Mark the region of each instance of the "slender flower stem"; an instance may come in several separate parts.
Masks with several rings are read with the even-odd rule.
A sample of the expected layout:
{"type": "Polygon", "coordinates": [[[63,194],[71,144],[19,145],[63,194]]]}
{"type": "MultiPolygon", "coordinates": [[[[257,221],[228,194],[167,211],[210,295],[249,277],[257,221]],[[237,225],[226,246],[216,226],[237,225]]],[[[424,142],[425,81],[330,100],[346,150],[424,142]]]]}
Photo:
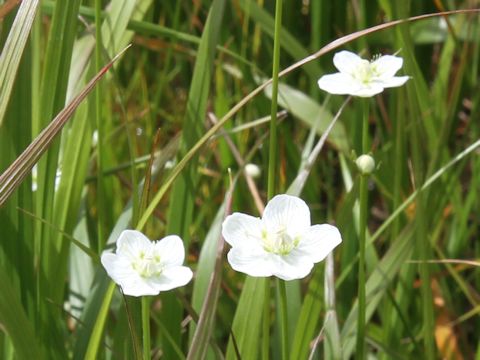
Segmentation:
{"type": "Polygon", "coordinates": [[[148,296],[144,296],[141,298],[142,302],[141,303],[142,307],[141,311],[142,317],[142,321],[143,343],[143,360],[150,360],[151,345],[150,338],[150,299],[148,296]]]}
{"type": "Polygon", "coordinates": [[[282,360],[288,360],[288,322],[287,301],[287,297],[286,290],[285,281],[281,280],[282,279],[277,279],[277,286],[279,294],[280,303],[281,325],[281,333],[282,343],[281,348],[282,360]]]}
{"type": "Polygon", "coordinates": [[[363,99],[362,104],[363,115],[362,124],[362,150],[363,154],[367,154],[368,153],[370,149],[369,134],[369,98],[365,98],[367,99],[363,99]]]}
{"type": "MultiPolygon", "coordinates": [[[[358,313],[357,328],[356,351],[356,359],[363,360],[365,357],[365,339],[366,305],[366,291],[365,286],[366,282],[365,265],[365,250],[367,226],[367,192],[368,174],[362,174],[360,178],[359,200],[360,204],[359,235],[359,259],[358,282],[358,313]]],[[[368,153],[369,149],[368,118],[369,114],[368,99],[364,99],[363,104],[362,146],[363,154],[368,153]]]]}
{"type": "Polygon", "coordinates": [[[270,278],[265,278],[265,282],[263,314],[262,333],[263,331],[262,344],[262,360],[269,360],[269,351],[270,345],[269,341],[270,339],[269,335],[270,331],[270,278]]]}
{"type": "Polygon", "coordinates": [[[275,24],[274,37],[273,65],[272,76],[272,91],[271,112],[270,133],[269,156],[268,179],[268,198],[270,199],[274,196],[275,192],[276,163],[277,147],[277,107],[278,87],[279,71],[280,49],[280,36],[283,0],[277,0],[276,3],[275,24]]]}
{"type": "MultiPolygon", "coordinates": [[[[283,0],[276,0],[274,39],[273,61],[272,78],[272,90],[271,113],[270,131],[269,154],[268,179],[268,185],[267,190],[269,200],[275,195],[275,188],[277,148],[277,108],[278,86],[279,73],[280,53],[280,36],[283,0]]],[[[269,308],[270,298],[270,283],[269,279],[266,279],[266,285],[264,301],[263,328],[262,355],[264,360],[269,359],[270,333],[269,335],[270,323],[270,312],[269,308]]]]}

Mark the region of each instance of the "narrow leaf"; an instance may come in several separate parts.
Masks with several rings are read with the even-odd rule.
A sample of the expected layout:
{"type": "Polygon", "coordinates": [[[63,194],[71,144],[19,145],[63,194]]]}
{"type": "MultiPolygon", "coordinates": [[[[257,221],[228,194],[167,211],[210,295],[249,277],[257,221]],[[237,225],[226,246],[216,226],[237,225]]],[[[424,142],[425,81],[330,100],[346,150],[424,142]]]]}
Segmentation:
{"type": "Polygon", "coordinates": [[[41,156],[48,148],[56,136],[73,114],[76,109],[85,98],[89,94],[96,84],[111,67],[115,61],[119,58],[128,47],[127,47],[114,58],[111,62],[104,66],[101,70],[86,86],[79,95],[76,96],[52,121],[35,139],[13,163],[8,168],[0,177],[0,208],[13,192],[21,183],[41,156]]]}

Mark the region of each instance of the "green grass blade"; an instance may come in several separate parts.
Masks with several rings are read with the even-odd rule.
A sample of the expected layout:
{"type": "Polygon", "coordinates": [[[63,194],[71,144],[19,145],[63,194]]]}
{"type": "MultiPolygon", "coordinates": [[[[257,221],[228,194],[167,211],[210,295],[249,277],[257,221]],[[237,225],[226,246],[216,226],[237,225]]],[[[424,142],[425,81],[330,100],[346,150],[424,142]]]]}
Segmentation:
{"type": "Polygon", "coordinates": [[[69,105],[62,110],[52,121],[35,139],[15,161],[4,171],[0,177],[0,207],[4,204],[13,191],[18,187],[31,170],[34,164],[38,161],[41,156],[48,148],[55,137],[60,131],[65,124],[71,117],[76,109],[84,99],[91,91],[95,85],[100,79],[110,68],[122,53],[117,56],[99,72],[86,86],[81,93],[76,96],[69,105]]]}
{"type": "Polygon", "coordinates": [[[27,42],[39,2],[39,0],[26,0],[21,3],[14,22],[11,28],[6,42],[0,56],[0,127],[2,127],[4,117],[10,97],[11,93],[23,52],[27,42]]]}
{"type": "Polygon", "coordinates": [[[4,330],[8,335],[12,342],[15,349],[16,356],[21,359],[33,359],[41,357],[42,352],[41,348],[37,343],[33,325],[25,313],[22,304],[9,279],[1,269],[0,271],[0,282],[2,285],[2,294],[0,297],[0,322],[4,330]]]}

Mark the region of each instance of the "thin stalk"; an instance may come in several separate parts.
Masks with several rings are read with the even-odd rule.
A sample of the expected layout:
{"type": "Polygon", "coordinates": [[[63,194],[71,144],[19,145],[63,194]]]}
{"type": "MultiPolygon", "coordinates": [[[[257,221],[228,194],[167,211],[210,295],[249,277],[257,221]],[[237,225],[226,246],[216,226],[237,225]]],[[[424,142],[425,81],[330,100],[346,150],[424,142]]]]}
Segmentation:
{"type": "MultiPolygon", "coordinates": [[[[360,178],[359,200],[360,206],[359,237],[359,259],[358,282],[358,313],[357,328],[356,351],[357,359],[361,360],[365,358],[365,336],[366,302],[366,285],[365,262],[365,249],[367,226],[367,194],[368,174],[362,174],[360,178]]],[[[365,99],[362,104],[363,110],[362,139],[362,150],[365,155],[369,150],[368,117],[369,117],[368,99],[365,99]]]]}
{"type": "MultiPolygon", "coordinates": [[[[283,0],[276,0],[274,39],[273,61],[272,78],[272,94],[271,111],[270,132],[269,155],[268,178],[268,184],[267,188],[268,195],[268,199],[270,199],[274,196],[275,192],[276,162],[277,154],[277,109],[278,85],[279,73],[280,51],[280,36],[282,13],[283,0]]],[[[270,320],[270,313],[269,308],[270,298],[269,279],[267,279],[264,300],[263,323],[262,351],[263,359],[265,360],[269,359],[270,333],[269,334],[270,320]]]]}
{"type": "Polygon", "coordinates": [[[262,331],[263,335],[262,340],[262,360],[269,360],[269,351],[270,341],[269,343],[270,338],[269,333],[270,335],[270,280],[268,277],[265,282],[264,302],[263,311],[262,331]]]}
{"type": "Polygon", "coordinates": [[[276,3],[275,22],[274,39],[273,64],[272,77],[272,95],[271,110],[270,133],[269,159],[268,176],[268,198],[271,199],[275,192],[276,163],[277,147],[277,107],[278,88],[279,72],[280,50],[280,36],[283,0],[277,0],[276,3]]]}
{"type": "MultiPolygon", "coordinates": [[[[103,249],[106,237],[103,229],[105,215],[104,210],[105,208],[103,184],[103,133],[103,128],[101,118],[102,94],[101,83],[98,83],[95,92],[95,118],[98,137],[97,146],[97,180],[96,184],[97,188],[97,211],[98,221],[97,225],[98,239],[98,249],[99,253],[103,249]]],[[[101,0],[95,0],[95,37],[96,41],[95,46],[95,66],[97,73],[102,67],[101,61],[102,48],[101,25],[102,21],[101,16],[101,0]]]]}
{"type": "Polygon", "coordinates": [[[367,213],[367,186],[368,176],[362,174],[360,180],[360,212],[359,255],[358,284],[358,310],[357,331],[356,354],[359,360],[364,359],[365,347],[364,349],[365,341],[365,330],[366,308],[366,290],[365,285],[366,281],[365,266],[365,241],[367,213]]]}
{"type": "Polygon", "coordinates": [[[369,136],[369,102],[368,97],[367,99],[363,99],[362,104],[363,115],[362,128],[362,150],[363,154],[367,154],[368,153],[370,149],[369,136]]]}
{"type": "Polygon", "coordinates": [[[143,296],[141,300],[142,327],[143,341],[142,340],[143,346],[143,360],[150,360],[151,345],[150,338],[150,298],[147,296],[143,296]]]}
{"type": "Polygon", "coordinates": [[[281,335],[282,341],[281,348],[282,360],[288,360],[288,323],[287,300],[287,295],[286,290],[285,281],[281,280],[282,279],[277,279],[277,286],[279,294],[280,309],[281,319],[281,335]]]}

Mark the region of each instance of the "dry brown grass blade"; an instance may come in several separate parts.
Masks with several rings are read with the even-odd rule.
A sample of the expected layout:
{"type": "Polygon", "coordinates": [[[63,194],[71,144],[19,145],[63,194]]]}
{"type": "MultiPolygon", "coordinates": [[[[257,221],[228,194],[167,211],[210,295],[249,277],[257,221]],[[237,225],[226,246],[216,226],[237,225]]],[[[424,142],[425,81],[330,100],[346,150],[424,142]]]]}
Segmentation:
{"type": "Polygon", "coordinates": [[[130,46],[130,45],[117,55],[106,65],[90,81],[85,87],[49,124],[32,142],[22,153],[0,176],[0,207],[3,206],[13,192],[21,183],[51,144],[55,138],[80,104],[91,91],[95,85],[113,65],[116,61],[130,46]]]}

